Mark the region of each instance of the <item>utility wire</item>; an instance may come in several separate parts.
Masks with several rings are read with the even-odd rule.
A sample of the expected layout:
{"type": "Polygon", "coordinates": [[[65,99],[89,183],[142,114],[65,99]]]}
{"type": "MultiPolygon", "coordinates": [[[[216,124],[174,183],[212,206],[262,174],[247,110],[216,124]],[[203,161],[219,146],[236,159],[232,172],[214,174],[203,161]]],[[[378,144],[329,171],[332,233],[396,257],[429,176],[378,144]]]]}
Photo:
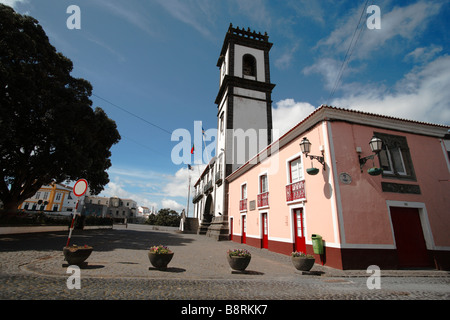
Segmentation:
{"type": "Polygon", "coordinates": [[[159,156],[161,156],[165,158],[168,156],[164,154],[158,150],[156,150],[145,145],[129,137],[122,134],[120,135],[125,138],[142,147],[153,152],[159,156]]]}
{"type": "MultiPolygon", "coordinates": [[[[93,93],[92,95],[123,111],[139,119],[144,122],[153,126],[167,133],[172,134],[172,133],[159,126],[154,124],[139,116],[134,114],[126,109],[115,104],[108,100],[97,95],[93,93]]],[[[144,148],[153,152],[159,155],[159,156],[166,157],[166,155],[157,150],[156,150],[137,141],[129,137],[122,134],[121,135],[121,136],[144,148]]]]}
{"type": "Polygon", "coordinates": [[[357,43],[360,37],[363,26],[360,28],[362,17],[363,17],[367,7],[369,0],[366,0],[366,2],[361,13],[358,23],[355,29],[351,40],[340,69],[337,76],[335,83],[331,92],[327,100],[327,105],[335,93],[339,85],[345,69],[357,43]],[[358,30],[359,27],[360,29],[358,35],[355,42],[353,44],[353,41],[358,30]]]}
{"type": "Polygon", "coordinates": [[[133,116],[150,125],[159,129],[164,132],[169,134],[172,135],[172,132],[169,131],[153,123],[152,123],[145,119],[129,111],[124,108],[117,105],[93,93],[91,94],[96,97],[121,110],[133,116]]]}

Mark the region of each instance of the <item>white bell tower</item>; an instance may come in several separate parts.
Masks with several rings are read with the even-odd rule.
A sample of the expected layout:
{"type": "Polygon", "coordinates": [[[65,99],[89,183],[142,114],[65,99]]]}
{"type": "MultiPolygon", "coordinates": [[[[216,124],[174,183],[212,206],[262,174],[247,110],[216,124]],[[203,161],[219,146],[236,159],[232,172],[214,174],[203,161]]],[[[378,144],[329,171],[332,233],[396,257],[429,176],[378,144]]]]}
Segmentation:
{"type": "Polygon", "coordinates": [[[217,65],[220,69],[220,87],[215,102],[218,106],[218,134],[216,154],[218,158],[222,157],[225,171],[227,176],[272,142],[272,106],[271,93],[275,85],[270,82],[269,52],[273,44],[269,42],[267,33],[261,34],[254,31],[234,28],[231,23],[225,38],[217,65]]]}
{"type": "Polygon", "coordinates": [[[218,94],[215,101],[218,107],[218,125],[215,170],[216,181],[220,181],[214,185],[214,216],[206,234],[215,237],[220,240],[227,238],[229,233],[228,218],[228,205],[237,205],[228,203],[228,185],[225,178],[272,142],[272,105],[271,94],[275,85],[270,82],[269,52],[273,44],[268,41],[269,35],[233,27],[231,23],[226,34],[217,64],[220,69],[220,85],[218,94]]]}

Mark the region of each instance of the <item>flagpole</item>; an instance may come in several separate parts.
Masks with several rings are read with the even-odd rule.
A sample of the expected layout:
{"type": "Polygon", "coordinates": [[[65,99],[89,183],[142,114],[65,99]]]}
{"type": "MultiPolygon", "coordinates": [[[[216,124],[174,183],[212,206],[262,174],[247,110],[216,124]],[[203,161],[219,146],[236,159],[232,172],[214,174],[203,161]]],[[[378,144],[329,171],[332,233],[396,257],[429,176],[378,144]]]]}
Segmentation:
{"type": "MultiPolygon", "coordinates": [[[[189,213],[189,201],[190,193],[190,189],[191,177],[189,172],[189,174],[188,190],[187,201],[186,219],[188,217],[189,213]]],[[[189,171],[189,169],[187,170],[189,171]]]]}
{"type": "Polygon", "coordinates": [[[206,151],[206,143],[204,138],[203,140],[203,137],[207,137],[206,136],[205,132],[202,126],[202,138],[202,139],[205,147],[205,152],[207,160],[207,164],[208,166],[210,161],[208,155],[206,151]]]}

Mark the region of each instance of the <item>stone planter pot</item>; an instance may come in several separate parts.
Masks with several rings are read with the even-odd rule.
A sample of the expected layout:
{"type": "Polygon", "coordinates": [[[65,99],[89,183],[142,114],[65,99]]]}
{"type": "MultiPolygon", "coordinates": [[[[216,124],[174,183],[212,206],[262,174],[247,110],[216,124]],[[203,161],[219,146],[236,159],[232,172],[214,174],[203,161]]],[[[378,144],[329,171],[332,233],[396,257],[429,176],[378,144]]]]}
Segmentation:
{"type": "Polygon", "coordinates": [[[315,262],[315,258],[299,257],[290,257],[292,258],[292,262],[294,266],[297,270],[304,271],[309,271],[313,266],[315,262]]]}
{"type": "Polygon", "coordinates": [[[93,250],[93,247],[87,246],[81,247],[74,246],[70,247],[64,247],[63,249],[63,253],[66,261],[67,261],[69,265],[78,265],[78,266],[82,265],[85,261],[91,254],[93,250]]]}
{"type": "Polygon", "coordinates": [[[236,256],[230,256],[228,253],[227,255],[227,259],[230,266],[233,270],[242,271],[243,271],[246,269],[250,262],[251,258],[251,256],[244,257],[236,256]]]}
{"type": "Polygon", "coordinates": [[[159,253],[149,252],[148,255],[150,262],[153,266],[154,267],[160,270],[166,270],[169,263],[172,259],[174,254],[173,252],[163,254],[159,253]]]}

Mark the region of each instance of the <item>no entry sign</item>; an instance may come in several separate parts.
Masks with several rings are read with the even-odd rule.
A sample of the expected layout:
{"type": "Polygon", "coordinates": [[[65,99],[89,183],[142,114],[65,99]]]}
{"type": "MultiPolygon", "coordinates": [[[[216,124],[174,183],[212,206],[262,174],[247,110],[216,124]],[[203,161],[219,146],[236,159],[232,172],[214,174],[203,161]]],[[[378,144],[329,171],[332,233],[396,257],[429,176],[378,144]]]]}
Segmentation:
{"type": "Polygon", "coordinates": [[[88,182],[84,179],[79,179],[75,184],[73,188],[73,192],[75,196],[79,197],[83,195],[87,190],[88,186],[88,182]]]}
{"type": "MultiPolygon", "coordinates": [[[[79,179],[75,184],[73,188],[73,192],[75,196],[80,197],[80,196],[84,195],[87,190],[88,187],[88,183],[86,179],[79,179]]],[[[80,215],[77,213],[78,205],[78,199],[77,202],[73,216],[71,225],[69,231],[69,235],[67,240],[66,247],[70,246],[69,245],[74,225],[75,218],[77,214],[80,215]]]]}

